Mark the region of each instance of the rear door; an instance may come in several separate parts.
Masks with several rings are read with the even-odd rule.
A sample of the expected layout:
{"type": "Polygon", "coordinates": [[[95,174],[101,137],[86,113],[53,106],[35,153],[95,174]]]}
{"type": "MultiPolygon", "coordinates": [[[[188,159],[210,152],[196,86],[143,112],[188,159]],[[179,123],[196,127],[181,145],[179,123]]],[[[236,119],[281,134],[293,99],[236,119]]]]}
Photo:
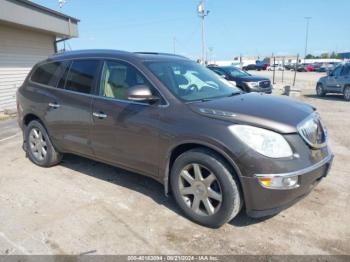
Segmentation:
{"type": "MultiPolygon", "coordinates": [[[[159,114],[163,107],[156,105],[152,105],[145,103],[129,101],[127,94],[128,89],[136,85],[147,85],[152,87],[148,80],[133,66],[124,62],[114,60],[104,62],[101,77],[99,93],[94,99],[93,104],[93,116],[92,145],[96,158],[131,170],[137,171],[150,176],[156,176],[158,172],[159,114]]],[[[156,95],[157,90],[153,89],[156,95]]]]}
{"type": "Polygon", "coordinates": [[[91,59],[79,59],[68,63],[58,82],[57,88],[52,89],[52,97],[48,104],[48,110],[46,116],[46,121],[57,146],[64,152],[70,152],[88,156],[92,156],[93,154],[90,144],[90,134],[92,126],[92,95],[100,62],[99,60],[91,59]]]}
{"type": "Polygon", "coordinates": [[[339,78],[343,69],[343,67],[344,66],[340,65],[336,67],[327,78],[326,83],[327,92],[340,92],[341,90],[341,88],[339,82],[339,78]]]}

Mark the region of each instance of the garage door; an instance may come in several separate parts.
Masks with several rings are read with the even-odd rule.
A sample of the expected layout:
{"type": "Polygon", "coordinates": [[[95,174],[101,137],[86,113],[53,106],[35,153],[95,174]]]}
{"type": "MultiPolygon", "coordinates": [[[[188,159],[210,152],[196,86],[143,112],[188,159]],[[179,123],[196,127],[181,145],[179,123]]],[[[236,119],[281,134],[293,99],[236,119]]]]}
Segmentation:
{"type": "Polygon", "coordinates": [[[54,53],[54,36],[38,32],[23,28],[14,27],[4,24],[0,24],[0,112],[9,109],[13,109],[16,107],[15,102],[15,94],[17,89],[23,82],[23,81],[34,64],[46,58],[50,55],[54,53]]]}

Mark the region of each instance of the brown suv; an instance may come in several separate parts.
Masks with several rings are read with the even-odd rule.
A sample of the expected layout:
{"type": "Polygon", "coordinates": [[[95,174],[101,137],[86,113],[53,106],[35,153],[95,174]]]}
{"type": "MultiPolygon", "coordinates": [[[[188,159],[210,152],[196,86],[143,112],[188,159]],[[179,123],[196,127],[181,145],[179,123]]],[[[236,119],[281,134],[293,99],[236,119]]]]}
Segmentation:
{"type": "Polygon", "coordinates": [[[333,156],[327,144],[326,132],[315,109],[305,104],[283,98],[252,93],[246,94],[208,69],[181,56],[153,53],[134,53],[103,50],[97,50],[72,52],[56,55],[36,65],[17,94],[19,123],[24,132],[24,148],[32,162],[40,166],[49,167],[59,163],[64,153],[72,153],[94,159],[151,177],[163,184],[167,195],[171,192],[179,206],[190,219],[207,226],[218,227],[235,217],[243,207],[250,216],[256,217],[274,214],[291,205],[304,196],[328,173],[333,156]]]}

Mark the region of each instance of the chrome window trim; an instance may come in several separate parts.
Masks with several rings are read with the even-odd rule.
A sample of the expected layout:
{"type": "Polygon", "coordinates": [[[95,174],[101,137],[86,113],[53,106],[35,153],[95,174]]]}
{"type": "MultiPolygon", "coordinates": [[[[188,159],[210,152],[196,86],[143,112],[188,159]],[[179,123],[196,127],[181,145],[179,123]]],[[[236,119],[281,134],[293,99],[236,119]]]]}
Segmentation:
{"type": "Polygon", "coordinates": [[[319,149],[324,147],[327,146],[328,140],[328,136],[326,132],[326,130],[320,118],[319,114],[316,112],[314,112],[311,114],[298,124],[297,127],[298,132],[305,142],[310,146],[315,149],[319,149]],[[309,141],[301,131],[301,128],[303,124],[311,119],[313,119],[316,117],[321,121],[319,122],[322,127],[324,132],[325,132],[325,142],[321,144],[314,144],[309,141]]]}
{"type": "Polygon", "coordinates": [[[303,175],[305,174],[313,171],[332,161],[334,157],[334,156],[331,152],[329,155],[319,162],[311,166],[295,171],[285,173],[273,174],[255,174],[255,177],[291,177],[303,175]]]}
{"type": "MultiPolygon", "coordinates": [[[[58,88],[42,84],[31,81],[31,83],[33,83],[42,87],[55,90],[62,92],[65,92],[80,95],[92,98],[99,98],[112,101],[125,103],[130,104],[134,104],[148,106],[152,106],[151,104],[138,102],[126,100],[117,100],[119,99],[105,97],[92,94],[88,94],[74,91],[60,88],[58,88]]],[[[157,105],[157,107],[167,107],[167,105],[157,105]]]]}

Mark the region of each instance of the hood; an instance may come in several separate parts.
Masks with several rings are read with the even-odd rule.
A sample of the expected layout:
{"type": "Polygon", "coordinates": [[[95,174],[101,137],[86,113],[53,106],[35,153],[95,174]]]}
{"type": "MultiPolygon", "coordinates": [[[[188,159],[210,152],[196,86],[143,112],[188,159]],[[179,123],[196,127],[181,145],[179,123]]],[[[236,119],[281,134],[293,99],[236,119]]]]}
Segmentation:
{"type": "Polygon", "coordinates": [[[249,93],[236,96],[213,100],[205,102],[201,102],[189,104],[192,110],[198,113],[210,117],[230,121],[233,123],[246,124],[276,131],[284,134],[297,132],[297,125],[313,112],[315,109],[307,104],[290,99],[276,96],[253,93],[249,93]]]}
{"type": "Polygon", "coordinates": [[[237,80],[245,82],[251,82],[266,81],[266,80],[271,81],[267,78],[258,76],[248,75],[249,76],[235,77],[231,77],[232,79],[236,81],[237,80]]]}
{"type": "Polygon", "coordinates": [[[320,78],[319,81],[323,81],[327,79],[328,77],[329,76],[324,76],[320,78]]]}

